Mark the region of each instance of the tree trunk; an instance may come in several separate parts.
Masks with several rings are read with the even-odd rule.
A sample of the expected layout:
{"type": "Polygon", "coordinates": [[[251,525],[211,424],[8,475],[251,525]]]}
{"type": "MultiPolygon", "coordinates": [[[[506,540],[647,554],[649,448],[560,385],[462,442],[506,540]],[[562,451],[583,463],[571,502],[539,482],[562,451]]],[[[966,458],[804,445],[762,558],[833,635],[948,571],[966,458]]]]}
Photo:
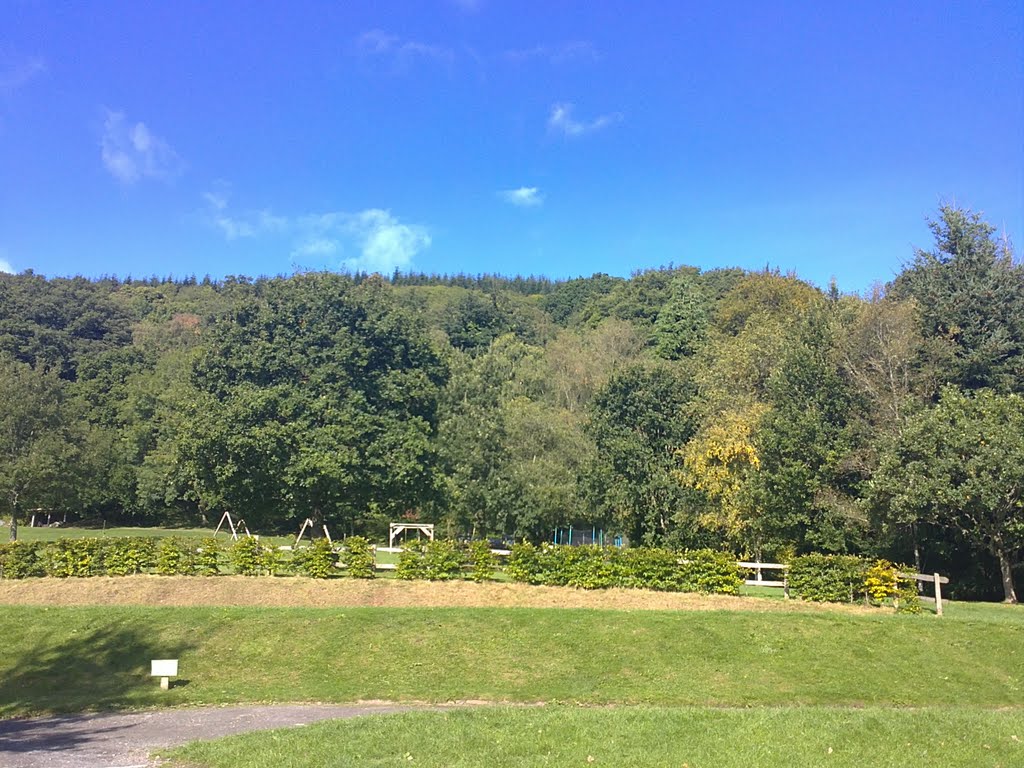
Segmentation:
{"type": "Polygon", "coordinates": [[[10,526],[10,541],[16,541],[18,533],[18,498],[16,493],[15,493],[12,500],[12,512],[10,526]]]}
{"type": "MultiPolygon", "coordinates": [[[[917,523],[911,523],[914,561],[916,573],[922,573],[922,567],[917,523]]],[[[916,581],[918,594],[923,594],[923,582],[916,581]]]]}
{"type": "Polygon", "coordinates": [[[999,560],[1004,591],[1004,603],[1015,604],[1018,602],[1015,589],[1012,572],[1012,565],[1004,549],[1001,549],[996,553],[999,560]]]}

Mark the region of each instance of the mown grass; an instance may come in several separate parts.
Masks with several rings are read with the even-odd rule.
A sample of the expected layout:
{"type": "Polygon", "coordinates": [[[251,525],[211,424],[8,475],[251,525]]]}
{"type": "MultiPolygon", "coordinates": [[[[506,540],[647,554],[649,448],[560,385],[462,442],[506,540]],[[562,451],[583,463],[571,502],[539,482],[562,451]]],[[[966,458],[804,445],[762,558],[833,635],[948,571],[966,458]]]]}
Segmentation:
{"type": "Polygon", "coordinates": [[[176,764],[200,765],[212,768],[318,768],[322,766],[417,766],[427,768],[566,766],[614,766],[618,768],[747,768],[776,765],[791,768],[848,768],[940,765],[946,768],[975,768],[979,766],[1018,766],[1024,763],[1024,715],[1019,711],[915,710],[811,708],[762,708],[750,710],[639,708],[592,709],[559,706],[539,708],[495,708],[413,713],[324,722],[302,728],[263,732],[192,745],[162,753],[176,764]]]}
{"type": "MultiPolygon", "coordinates": [[[[19,526],[18,539],[29,542],[40,541],[54,541],[71,538],[108,538],[141,537],[157,538],[168,537],[194,538],[199,539],[213,537],[214,529],[204,529],[184,528],[180,529],[133,527],[87,528],[67,527],[37,527],[19,526]]],[[[293,543],[293,537],[260,537],[275,545],[293,543]]],[[[216,538],[224,542],[230,542],[230,531],[226,534],[222,529],[216,538]]]]}
{"type": "Polygon", "coordinates": [[[440,609],[166,608],[136,607],[62,608],[11,606],[0,609],[0,635],[6,642],[0,661],[0,716],[171,705],[266,701],[353,701],[363,699],[440,702],[474,699],[503,702],[561,702],[740,707],[771,705],[1024,707],[1024,614],[1008,608],[996,620],[983,615],[966,619],[880,615],[768,613],[729,611],[688,612],[457,608],[440,609]],[[150,658],[180,658],[182,682],[164,694],[147,675],[150,658]]]}

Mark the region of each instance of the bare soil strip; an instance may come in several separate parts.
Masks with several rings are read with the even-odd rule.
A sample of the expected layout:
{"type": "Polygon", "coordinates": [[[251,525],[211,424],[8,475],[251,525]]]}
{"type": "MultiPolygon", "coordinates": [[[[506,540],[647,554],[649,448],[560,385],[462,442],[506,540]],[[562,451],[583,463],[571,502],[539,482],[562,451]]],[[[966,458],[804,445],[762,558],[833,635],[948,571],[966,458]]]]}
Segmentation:
{"type": "Polygon", "coordinates": [[[168,577],[144,576],[71,579],[42,578],[0,581],[0,604],[63,606],[128,605],[165,606],[334,607],[424,607],[577,608],[626,611],[643,610],[794,612],[870,612],[869,608],[850,605],[821,605],[793,600],[670,593],[641,590],[614,589],[590,591],[564,587],[548,587],[509,583],[435,582],[409,582],[387,579],[361,581],[350,579],[317,580],[300,577],[168,577]]]}

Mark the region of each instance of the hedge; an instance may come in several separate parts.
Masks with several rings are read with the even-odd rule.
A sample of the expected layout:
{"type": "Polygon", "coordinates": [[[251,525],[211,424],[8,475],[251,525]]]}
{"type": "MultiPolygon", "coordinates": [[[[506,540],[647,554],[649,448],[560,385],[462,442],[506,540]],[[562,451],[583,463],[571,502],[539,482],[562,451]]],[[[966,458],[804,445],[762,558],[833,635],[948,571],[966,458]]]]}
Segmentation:
{"type": "Polygon", "coordinates": [[[678,552],[656,548],[635,548],[619,549],[590,546],[575,547],[544,544],[538,547],[528,543],[513,545],[507,571],[513,580],[525,583],[593,589],[615,587],[725,594],[737,594],[742,583],[734,556],[729,553],[701,550],[678,552]]]}
{"type": "MultiPolygon", "coordinates": [[[[324,538],[290,557],[254,538],[240,538],[225,549],[214,539],[199,541],[176,538],[120,537],[105,539],[64,539],[52,542],[16,542],[0,544],[0,578],[11,579],[45,576],[65,578],[153,573],[161,575],[215,575],[229,571],[241,575],[274,575],[294,572],[317,579],[342,574],[357,578],[375,577],[373,545],[363,537],[350,537],[336,547],[324,538]]],[[[615,587],[712,594],[737,594],[742,583],[734,555],[707,549],[680,552],[646,547],[620,549],[599,547],[520,543],[513,546],[505,570],[513,581],[530,584],[595,589],[615,587]]],[[[786,577],[791,595],[804,600],[824,602],[868,601],[877,605],[890,604],[900,611],[915,612],[921,610],[914,581],[900,575],[907,568],[889,562],[846,555],[808,554],[791,559],[786,577]]],[[[438,540],[412,543],[400,553],[395,575],[402,579],[448,580],[465,578],[480,582],[492,579],[498,564],[486,541],[466,543],[438,540]]]]}
{"type": "Polygon", "coordinates": [[[890,603],[900,612],[920,612],[921,606],[914,579],[901,575],[910,569],[906,566],[897,565],[885,560],[875,560],[849,555],[810,554],[792,558],[787,573],[787,581],[791,594],[805,600],[820,602],[851,602],[862,600],[878,605],[890,603]]]}

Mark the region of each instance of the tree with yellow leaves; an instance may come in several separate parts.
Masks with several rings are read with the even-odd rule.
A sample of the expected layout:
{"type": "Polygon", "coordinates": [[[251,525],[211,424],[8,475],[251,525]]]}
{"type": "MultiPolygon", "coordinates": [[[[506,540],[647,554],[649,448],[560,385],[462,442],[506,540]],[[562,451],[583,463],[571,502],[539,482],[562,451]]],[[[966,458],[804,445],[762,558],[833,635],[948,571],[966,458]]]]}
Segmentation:
{"type": "Polygon", "coordinates": [[[742,544],[753,513],[748,487],[750,476],[759,469],[760,461],[754,443],[754,437],[758,424],[768,409],[764,404],[755,403],[748,406],[723,411],[709,421],[704,428],[677,453],[682,460],[682,467],[675,475],[681,483],[704,493],[709,503],[705,512],[697,518],[700,526],[724,536],[734,544],[742,544]]]}

